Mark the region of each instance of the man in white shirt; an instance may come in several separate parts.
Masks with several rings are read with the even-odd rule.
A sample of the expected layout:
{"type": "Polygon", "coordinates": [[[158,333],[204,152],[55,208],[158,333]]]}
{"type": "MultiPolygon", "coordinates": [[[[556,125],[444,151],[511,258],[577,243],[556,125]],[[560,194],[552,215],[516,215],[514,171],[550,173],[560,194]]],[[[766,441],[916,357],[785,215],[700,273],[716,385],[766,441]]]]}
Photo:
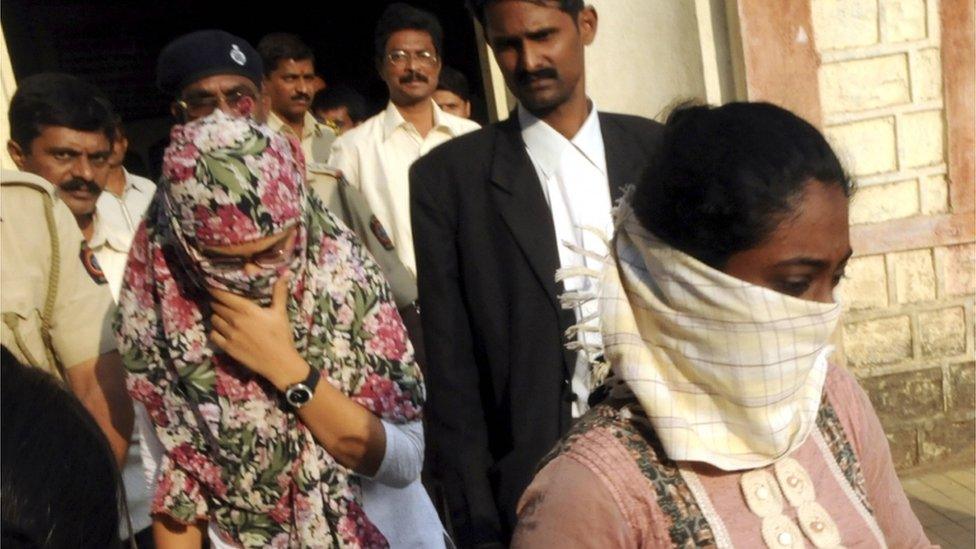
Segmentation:
{"type": "Polygon", "coordinates": [[[118,120],[112,155],[108,159],[109,169],[107,184],[96,204],[96,213],[93,233],[88,241],[105,276],[114,299],[118,299],[128,254],[132,239],[155,193],[156,185],[148,179],[129,173],[124,167],[122,163],[127,151],[128,143],[121,121],[118,120]]]}
{"type": "Polygon", "coordinates": [[[333,145],[330,164],[342,173],[352,185],[360,189],[381,223],[390,231],[391,244],[397,248],[400,259],[412,273],[416,274],[416,267],[410,217],[408,170],[413,162],[433,148],[455,137],[480,128],[476,123],[443,112],[432,100],[441,68],[442,30],[435,16],[425,11],[402,4],[393,4],[385,10],[377,24],[374,42],[377,68],[389,91],[390,101],[384,111],[368,119],[359,126],[343,134],[333,145]]]}

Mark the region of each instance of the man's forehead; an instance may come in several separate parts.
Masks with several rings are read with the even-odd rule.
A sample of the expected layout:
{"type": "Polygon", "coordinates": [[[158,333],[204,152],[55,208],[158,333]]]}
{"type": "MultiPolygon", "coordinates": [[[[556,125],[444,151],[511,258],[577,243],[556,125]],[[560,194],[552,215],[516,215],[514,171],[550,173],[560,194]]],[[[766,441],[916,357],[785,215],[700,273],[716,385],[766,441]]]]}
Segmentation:
{"type": "Polygon", "coordinates": [[[77,130],[63,126],[43,126],[35,142],[39,141],[43,142],[43,146],[48,149],[56,148],[73,150],[90,153],[99,153],[111,150],[111,140],[103,131],[89,131],[77,130]]]}
{"type": "Polygon", "coordinates": [[[387,50],[394,50],[398,49],[407,50],[421,50],[433,48],[433,40],[430,34],[426,31],[415,29],[401,29],[391,34],[388,39],[386,46],[387,50]]]}
{"type": "Polygon", "coordinates": [[[527,34],[573,22],[572,16],[560,8],[559,2],[546,0],[501,0],[495,2],[491,2],[485,7],[486,27],[486,32],[494,36],[516,36],[527,34]]]}
{"type": "Polygon", "coordinates": [[[309,59],[296,60],[294,59],[283,59],[278,62],[276,69],[271,72],[286,74],[314,74],[314,63],[309,59]]]}
{"type": "Polygon", "coordinates": [[[198,93],[204,93],[215,94],[220,93],[224,94],[232,90],[242,87],[257,91],[256,85],[249,79],[243,76],[231,74],[220,74],[206,77],[187,85],[183,90],[183,94],[198,93]]]}
{"type": "Polygon", "coordinates": [[[464,101],[460,96],[448,90],[443,89],[439,89],[434,92],[435,99],[442,103],[448,103],[459,104],[464,101]]]}

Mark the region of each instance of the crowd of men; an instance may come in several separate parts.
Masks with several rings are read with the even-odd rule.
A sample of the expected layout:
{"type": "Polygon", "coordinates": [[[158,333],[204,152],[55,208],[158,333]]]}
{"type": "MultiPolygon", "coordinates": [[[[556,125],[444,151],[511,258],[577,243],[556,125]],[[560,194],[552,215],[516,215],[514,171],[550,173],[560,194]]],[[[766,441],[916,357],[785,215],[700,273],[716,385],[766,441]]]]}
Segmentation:
{"type": "MultiPolygon", "coordinates": [[[[598,14],[580,1],[477,0],[470,3],[518,106],[505,121],[482,128],[471,120],[471,93],[461,72],[443,65],[443,31],[435,15],[404,4],[390,5],[376,26],[375,65],[389,92],[387,108],[368,118],[364,99],[348,86],[325,84],[315,74],[315,53],[294,34],[268,34],[254,46],[222,30],[197,31],[174,39],[158,56],[157,86],[171,97],[175,123],[184,123],[220,110],[235,116],[250,116],[302,143],[309,186],[361,239],[387,278],[425,373],[429,401],[425,411],[428,483],[459,546],[505,545],[513,532],[517,499],[531,480],[537,463],[585,409],[591,388],[588,350],[600,344],[591,333],[564,334],[593,311],[562,309],[558,297],[565,291],[587,292],[586,282],[554,279],[560,267],[595,268],[594,260],[580,249],[599,251],[603,242],[582,226],[612,233],[611,206],[625,185],[635,181],[659,135],[659,125],[647,119],[601,112],[585,92],[584,48],[596,38],[598,14]]],[[[133,535],[147,545],[148,503],[133,426],[133,410],[111,332],[113,295],[117,300],[130,244],[157,185],[126,171],[122,164],[128,147],[123,124],[100,92],[73,75],[41,74],[22,79],[10,105],[10,154],[19,171],[2,172],[3,344],[20,362],[41,368],[65,382],[105,432],[124,471],[133,535]]]]}

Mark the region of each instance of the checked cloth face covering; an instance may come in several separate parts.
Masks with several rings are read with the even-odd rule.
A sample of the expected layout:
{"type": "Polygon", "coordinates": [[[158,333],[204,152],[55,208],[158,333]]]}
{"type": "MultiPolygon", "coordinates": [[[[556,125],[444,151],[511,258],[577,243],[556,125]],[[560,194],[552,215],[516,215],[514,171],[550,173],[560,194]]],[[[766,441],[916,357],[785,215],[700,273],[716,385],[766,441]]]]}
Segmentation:
{"type": "Polygon", "coordinates": [[[801,445],[815,425],[832,346],[828,342],[840,315],[842,306],[799,299],[727,275],[662,242],[641,226],[625,198],[615,211],[616,234],[611,259],[601,277],[599,307],[605,357],[614,373],[613,397],[632,392],[641,405],[670,459],[678,461],[702,461],[728,471],[750,469],[769,465],[801,445]]]}

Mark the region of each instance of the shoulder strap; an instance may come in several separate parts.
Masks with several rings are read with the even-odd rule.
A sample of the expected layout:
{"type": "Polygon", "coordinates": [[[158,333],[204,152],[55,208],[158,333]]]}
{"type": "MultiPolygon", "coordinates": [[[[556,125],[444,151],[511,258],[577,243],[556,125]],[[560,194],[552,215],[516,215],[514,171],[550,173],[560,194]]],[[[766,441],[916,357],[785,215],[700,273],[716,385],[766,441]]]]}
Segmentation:
{"type": "MultiPolygon", "coordinates": [[[[50,332],[52,326],[51,321],[56,300],[60,276],[60,242],[55,218],[53,197],[48,187],[44,186],[45,181],[39,182],[27,177],[20,177],[28,174],[16,173],[17,177],[10,177],[11,172],[4,172],[1,182],[3,186],[18,186],[27,187],[38,191],[42,197],[45,219],[50,238],[51,261],[45,300],[41,312],[41,336],[45,349],[46,356],[49,364],[58,370],[64,380],[65,373],[63,366],[58,360],[53,348],[50,332]]],[[[11,327],[16,337],[20,335],[11,327]]]]}

